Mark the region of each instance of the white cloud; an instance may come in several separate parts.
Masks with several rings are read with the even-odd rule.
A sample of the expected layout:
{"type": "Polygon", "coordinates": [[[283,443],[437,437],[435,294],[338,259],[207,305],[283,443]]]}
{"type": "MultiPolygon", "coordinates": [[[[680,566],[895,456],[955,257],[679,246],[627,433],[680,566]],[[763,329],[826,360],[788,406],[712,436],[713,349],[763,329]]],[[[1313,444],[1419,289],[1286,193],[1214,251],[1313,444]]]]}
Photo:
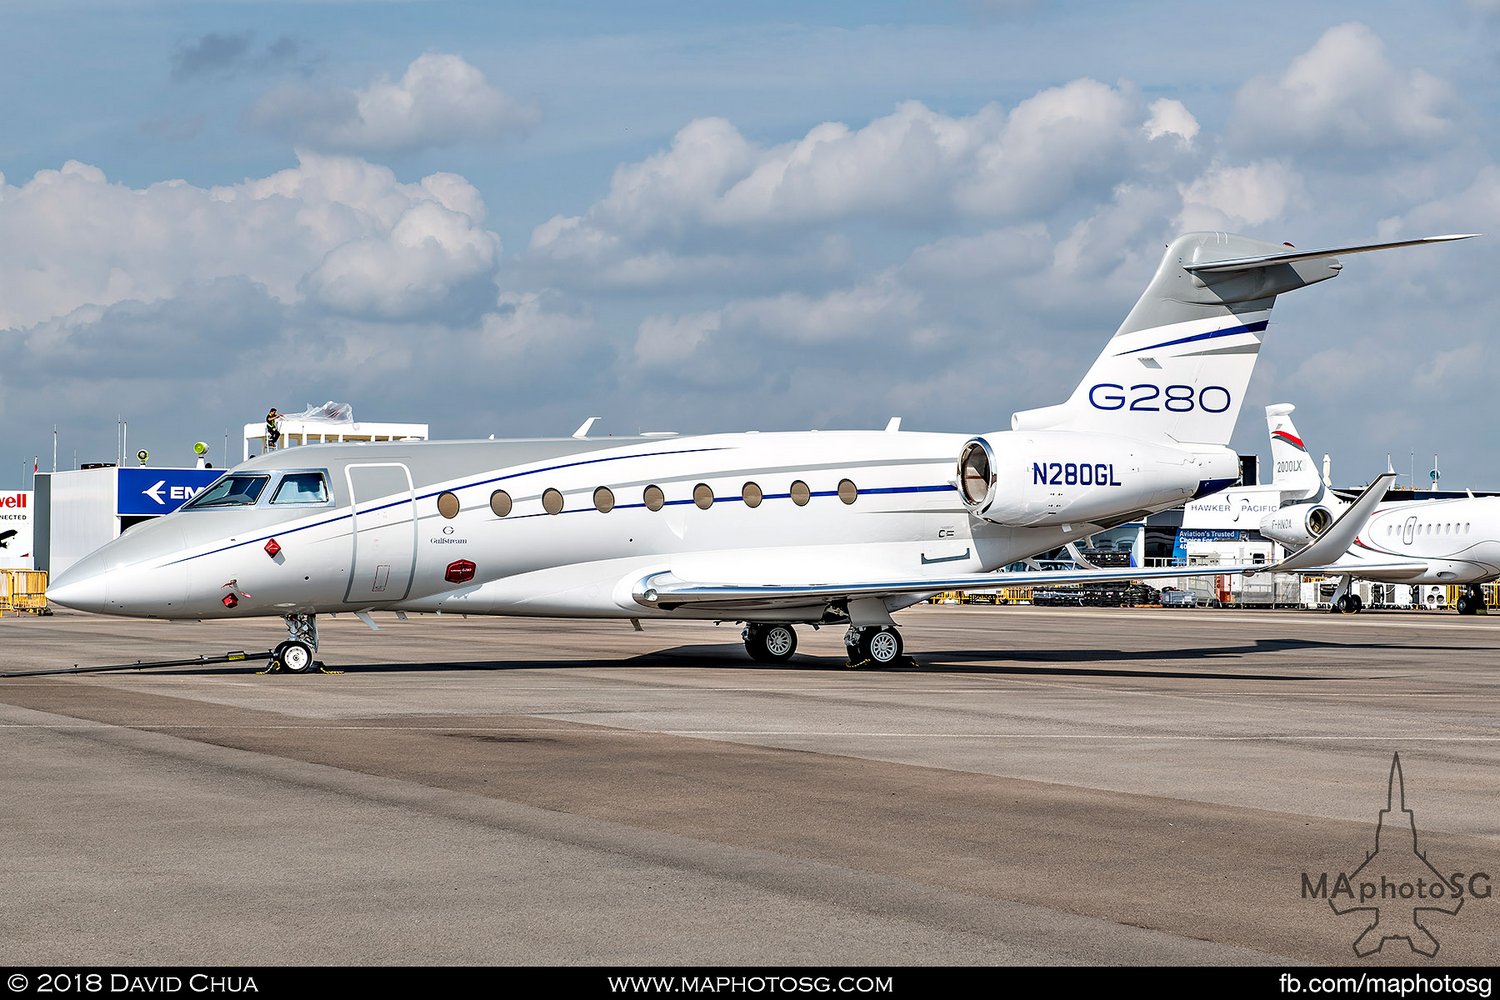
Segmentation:
{"type": "Polygon", "coordinates": [[[457,55],[430,53],[415,58],[398,81],[383,77],[360,89],[317,89],[302,85],[285,85],[263,96],[250,113],[251,122],[289,136],[308,148],[354,152],[393,152],[490,138],[532,126],[541,118],[538,110],[494,88],[479,69],[457,55]]]}
{"type": "Polygon", "coordinates": [[[1336,150],[1362,151],[1430,144],[1446,137],[1454,130],[1450,115],[1457,100],[1448,83],[1421,69],[1404,70],[1391,65],[1380,37],[1364,24],[1352,22],[1329,28],[1307,52],[1297,57],[1279,77],[1262,76],[1245,83],[1236,96],[1232,131],[1242,145],[1261,149],[1336,150]]]}
{"type": "Polygon", "coordinates": [[[999,130],[978,149],[973,174],[963,180],[958,200],[965,209],[1000,216],[1037,215],[1048,211],[1079,188],[1092,189],[1100,183],[1107,192],[1115,180],[1127,176],[1140,159],[1142,150],[1131,146],[1146,136],[1136,96],[1089,79],[1078,79],[1060,87],[1049,88],[1016,105],[999,130]]]}
{"type": "Polygon", "coordinates": [[[493,276],[500,247],[498,237],[483,228],[484,204],[477,191],[460,176],[436,173],[415,184],[401,184],[389,169],[352,158],[302,153],[296,167],[234,185],[208,189],[173,180],[138,188],[110,182],[98,168],[74,162],[40,172],[19,187],[0,182],[0,327],[26,327],[90,304],[105,306],[125,300],[154,301],[216,278],[238,277],[263,286],[276,298],[289,304],[309,297],[338,312],[401,316],[443,313],[455,293],[493,276]]]}
{"type": "Polygon", "coordinates": [[[1199,123],[1183,103],[1174,99],[1162,98],[1150,104],[1151,115],[1143,127],[1148,138],[1156,139],[1166,135],[1175,136],[1185,144],[1191,144],[1200,130],[1199,123]]]}
{"type": "Polygon", "coordinates": [[[532,247],[547,252],[568,245],[607,246],[614,237],[680,233],[688,228],[763,229],[865,217],[892,219],[945,217],[959,210],[993,216],[1042,213],[1101,178],[1126,177],[1146,158],[1153,140],[1165,137],[1180,144],[1197,133],[1196,120],[1176,101],[1159,101],[1144,110],[1133,91],[1084,79],[1040,92],[1007,113],[993,104],[970,116],[950,117],[911,100],[859,129],[837,122],[820,123],[794,142],[759,148],[723,118],[697,119],[681,129],[667,149],[616,170],[609,193],[583,217],[557,217],[535,230],[532,247]]]}
{"type": "Polygon", "coordinates": [[[1242,166],[1216,165],[1181,188],[1182,208],[1175,227],[1182,232],[1205,230],[1235,230],[1258,227],[1286,216],[1289,210],[1303,201],[1302,181],[1298,174],[1280,161],[1264,160],[1242,166]]]}
{"type": "Polygon", "coordinates": [[[791,142],[764,146],[753,143],[726,119],[698,118],[678,131],[667,148],[616,169],[607,195],[581,215],[558,215],[533,229],[526,264],[561,286],[646,290],[696,281],[745,280],[789,271],[776,263],[793,260],[799,273],[845,276],[848,239],[829,245],[826,234],[867,221],[890,229],[965,228],[962,220],[1037,220],[1107,195],[1116,185],[1149,181],[1168,191],[1185,165],[1198,162],[1192,144],[1200,126],[1182,103],[1162,98],[1145,108],[1133,88],[1083,79],[1041,91],[1007,111],[994,103],[969,116],[950,116],[911,100],[860,127],[826,121],[791,142]]]}

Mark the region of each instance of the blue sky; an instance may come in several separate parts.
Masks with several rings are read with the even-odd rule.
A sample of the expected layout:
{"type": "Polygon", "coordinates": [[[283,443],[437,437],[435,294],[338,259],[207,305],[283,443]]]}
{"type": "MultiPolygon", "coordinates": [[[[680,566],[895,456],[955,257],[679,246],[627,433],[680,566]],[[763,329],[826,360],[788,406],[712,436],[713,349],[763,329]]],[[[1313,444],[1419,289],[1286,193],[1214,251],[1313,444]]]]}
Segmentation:
{"type": "Polygon", "coordinates": [[[438,437],[567,434],[586,415],[603,414],[600,432],[878,426],[898,412],[909,428],[980,432],[1007,426],[1011,411],[1064,399],[1145,284],[1164,242],[1182,228],[1223,228],[1307,246],[1465,230],[1496,235],[1452,247],[1351,258],[1338,281],[1279,302],[1234,444],[1264,453],[1262,404],[1290,400],[1313,450],[1333,452],[1337,479],[1365,480],[1393,455],[1443,453],[1444,486],[1500,489],[1500,454],[1484,408],[1498,369],[1489,325],[1500,295],[1500,150],[1497,145],[1499,4],[1477,0],[1345,7],[1270,2],[1246,8],[937,1],[878,4],[2,3],[0,146],[0,486],[16,486],[59,425],[62,462],[113,459],[116,414],[130,418],[132,443],[169,462],[265,413],[338,398],[366,419],[427,420],[438,437]]]}

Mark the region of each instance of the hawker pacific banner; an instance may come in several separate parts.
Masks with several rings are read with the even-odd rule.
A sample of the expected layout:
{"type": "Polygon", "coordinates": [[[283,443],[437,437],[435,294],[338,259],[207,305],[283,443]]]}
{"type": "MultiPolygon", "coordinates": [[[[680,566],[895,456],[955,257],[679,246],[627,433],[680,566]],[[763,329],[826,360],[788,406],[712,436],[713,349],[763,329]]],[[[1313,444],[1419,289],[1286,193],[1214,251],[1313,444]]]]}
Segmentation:
{"type": "Polygon", "coordinates": [[[34,494],[30,491],[0,491],[0,569],[33,569],[33,535],[32,520],[34,505],[34,494]]]}
{"type": "Polygon", "coordinates": [[[117,489],[117,513],[126,516],[164,514],[175,510],[222,475],[222,470],[203,469],[123,468],[118,470],[117,489]]]}

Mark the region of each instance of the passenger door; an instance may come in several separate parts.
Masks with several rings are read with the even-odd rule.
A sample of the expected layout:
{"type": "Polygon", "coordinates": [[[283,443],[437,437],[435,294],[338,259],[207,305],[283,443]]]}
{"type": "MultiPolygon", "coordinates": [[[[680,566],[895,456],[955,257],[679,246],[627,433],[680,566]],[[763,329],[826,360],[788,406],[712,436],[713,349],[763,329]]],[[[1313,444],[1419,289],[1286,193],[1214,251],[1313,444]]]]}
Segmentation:
{"type": "Polygon", "coordinates": [[[352,564],[346,602],[359,605],[392,602],[405,599],[410,590],[414,569],[417,536],[413,485],[408,467],[400,463],[351,464],[345,469],[352,502],[352,564]]]}

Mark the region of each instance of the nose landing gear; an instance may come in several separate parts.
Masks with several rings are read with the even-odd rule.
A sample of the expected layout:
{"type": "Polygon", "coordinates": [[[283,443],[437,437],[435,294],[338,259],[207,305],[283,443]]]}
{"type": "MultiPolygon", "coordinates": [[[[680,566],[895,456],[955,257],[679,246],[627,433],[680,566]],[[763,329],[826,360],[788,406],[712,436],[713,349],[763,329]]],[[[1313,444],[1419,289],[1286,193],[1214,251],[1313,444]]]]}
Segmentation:
{"type": "Polygon", "coordinates": [[[314,615],[298,615],[282,615],[287,626],[289,637],[274,648],[272,656],[264,673],[285,672],[295,674],[318,672],[329,673],[323,663],[315,659],[318,643],[318,632],[314,615]]]}

